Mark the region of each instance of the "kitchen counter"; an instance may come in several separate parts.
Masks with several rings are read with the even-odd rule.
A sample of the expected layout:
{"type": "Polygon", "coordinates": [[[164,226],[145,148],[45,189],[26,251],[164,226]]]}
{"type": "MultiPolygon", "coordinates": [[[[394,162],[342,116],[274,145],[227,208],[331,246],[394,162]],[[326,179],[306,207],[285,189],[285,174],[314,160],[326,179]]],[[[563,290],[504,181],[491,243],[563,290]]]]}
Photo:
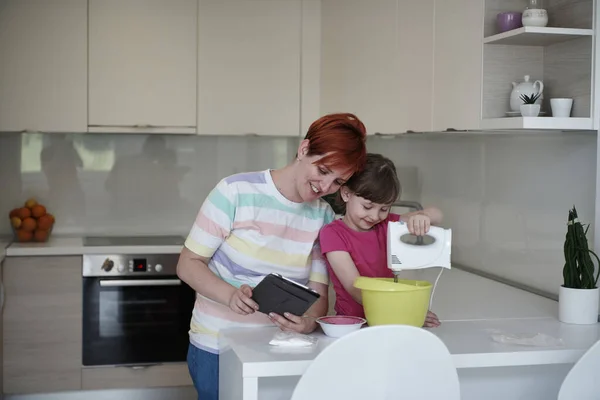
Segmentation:
{"type": "Polygon", "coordinates": [[[7,238],[0,236],[0,264],[6,256],[7,248],[11,243],[11,240],[7,238]]]}
{"type": "MultiPolygon", "coordinates": [[[[593,343],[600,339],[600,324],[581,326],[562,324],[557,319],[557,302],[457,269],[444,272],[436,291],[432,308],[442,320],[442,326],[430,330],[444,342],[453,356],[461,382],[462,399],[490,399],[522,398],[535,399],[556,398],[560,385],[570,368],[593,343]],[[492,339],[492,334],[530,336],[542,333],[556,342],[546,346],[530,346],[501,343],[492,339]]],[[[256,399],[255,394],[260,392],[260,399],[281,397],[284,390],[291,394],[296,382],[317,355],[336,339],[328,338],[320,332],[312,333],[320,340],[315,348],[306,352],[273,348],[268,343],[278,328],[269,327],[249,330],[231,329],[222,334],[230,347],[221,354],[221,368],[235,370],[238,374],[220,374],[224,398],[256,399]]],[[[437,271],[417,271],[419,279],[437,275],[437,271]]]]}
{"type": "Polygon", "coordinates": [[[61,256],[91,254],[179,254],[182,249],[182,245],[133,245],[119,246],[115,245],[105,246],[85,246],[83,237],[66,237],[56,236],[50,238],[48,242],[44,243],[12,243],[6,250],[6,256],[61,256]]]}

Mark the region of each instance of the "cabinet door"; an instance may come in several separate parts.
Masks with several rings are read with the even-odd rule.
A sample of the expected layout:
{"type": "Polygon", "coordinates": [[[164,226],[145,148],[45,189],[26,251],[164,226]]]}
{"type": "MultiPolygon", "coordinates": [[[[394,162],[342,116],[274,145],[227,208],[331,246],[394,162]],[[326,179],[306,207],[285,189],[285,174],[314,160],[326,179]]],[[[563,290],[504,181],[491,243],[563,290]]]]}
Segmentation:
{"type": "Polygon", "coordinates": [[[396,50],[397,0],[322,0],[322,41],[321,108],[322,114],[337,112],[353,112],[363,121],[369,134],[378,133],[396,133],[409,129],[403,116],[399,61],[396,50]]]}
{"type": "Polygon", "coordinates": [[[4,394],[53,392],[81,389],[82,335],[82,298],[81,257],[7,257],[3,265],[3,282],[5,290],[5,304],[3,314],[3,374],[4,394]]]}
{"type": "Polygon", "coordinates": [[[3,0],[0,4],[0,131],[15,131],[32,130],[48,132],[86,132],[87,125],[87,0],[3,0]]]}
{"type": "Polygon", "coordinates": [[[198,93],[198,130],[199,134],[224,135],[256,133],[261,135],[298,136],[300,127],[300,84],[302,0],[275,1],[271,0],[199,0],[198,93]]]}
{"type": "Polygon", "coordinates": [[[174,133],[195,132],[196,122],[197,61],[197,0],[89,0],[89,131],[113,131],[123,127],[151,132],[161,128],[174,133]]]}
{"type": "Polygon", "coordinates": [[[418,132],[431,131],[433,114],[434,26],[434,0],[398,0],[397,24],[398,28],[398,36],[397,40],[399,64],[398,71],[400,82],[400,99],[401,109],[397,112],[403,119],[403,131],[410,130],[418,132]]]}
{"type": "Polygon", "coordinates": [[[480,0],[435,0],[434,103],[434,130],[439,131],[448,129],[467,130],[477,130],[480,126],[481,113],[482,51],[484,2],[480,0]]]}

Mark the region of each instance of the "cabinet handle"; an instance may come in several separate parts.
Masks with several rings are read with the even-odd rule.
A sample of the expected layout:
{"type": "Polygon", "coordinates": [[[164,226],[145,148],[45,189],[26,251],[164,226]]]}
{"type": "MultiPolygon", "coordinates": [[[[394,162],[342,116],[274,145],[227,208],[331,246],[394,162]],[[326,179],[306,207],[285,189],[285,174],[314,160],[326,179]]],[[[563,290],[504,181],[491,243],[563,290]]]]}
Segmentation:
{"type": "Polygon", "coordinates": [[[135,279],[131,280],[100,280],[100,287],[120,287],[159,286],[177,286],[181,285],[181,280],[177,279],[162,279],[140,280],[135,279]]]}
{"type": "Polygon", "coordinates": [[[138,365],[128,366],[128,368],[130,368],[133,370],[142,370],[146,369],[150,367],[159,365],[157,362],[156,364],[152,364],[138,365]]]}
{"type": "Polygon", "coordinates": [[[448,128],[444,131],[447,132],[455,132],[458,131],[454,128],[448,128]]]}
{"type": "Polygon", "coordinates": [[[155,126],[148,124],[137,124],[132,127],[136,128],[154,128],[155,126]]]}

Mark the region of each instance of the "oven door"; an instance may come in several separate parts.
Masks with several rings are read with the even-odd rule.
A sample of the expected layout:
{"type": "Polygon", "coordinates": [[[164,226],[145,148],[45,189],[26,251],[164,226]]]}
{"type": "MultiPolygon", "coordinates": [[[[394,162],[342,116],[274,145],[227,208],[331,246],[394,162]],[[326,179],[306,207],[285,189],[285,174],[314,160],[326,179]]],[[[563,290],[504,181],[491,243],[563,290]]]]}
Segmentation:
{"type": "Polygon", "coordinates": [[[90,277],[83,277],[83,366],[114,365],[143,365],[170,362],[181,362],[186,360],[189,338],[188,334],[190,321],[195,299],[195,291],[175,276],[162,276],[152,278],[110,277],[106,278],[90,277]]]}

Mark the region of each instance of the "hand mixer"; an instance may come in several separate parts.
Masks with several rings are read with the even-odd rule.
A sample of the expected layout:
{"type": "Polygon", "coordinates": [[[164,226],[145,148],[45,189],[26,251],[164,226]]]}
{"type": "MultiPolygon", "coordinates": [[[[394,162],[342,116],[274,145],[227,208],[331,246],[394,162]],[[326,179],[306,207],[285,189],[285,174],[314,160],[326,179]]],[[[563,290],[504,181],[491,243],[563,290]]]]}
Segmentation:
{"type": "Polygon", "coordinates": [[[441,267],[432,289],[429,306],[430,310],[434,292],[444,268],[451,269],[451,245],[452,231],[441,227],[431,226],[428,232],[425,236],[417,236],[410,234],[407,224],[401,221],[396,222],[388,222],[387,245],[387,264],[394,274],[394,281],[398,284],[398,276],[402,270],[414,270],[435,267],[441,267]]]}

